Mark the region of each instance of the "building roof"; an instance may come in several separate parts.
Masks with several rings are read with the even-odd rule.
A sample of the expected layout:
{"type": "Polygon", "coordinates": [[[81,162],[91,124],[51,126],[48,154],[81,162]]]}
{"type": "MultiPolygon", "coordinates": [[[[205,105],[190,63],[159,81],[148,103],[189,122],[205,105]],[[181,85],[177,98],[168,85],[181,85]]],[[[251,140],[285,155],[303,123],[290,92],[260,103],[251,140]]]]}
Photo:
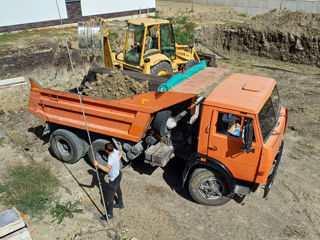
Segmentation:
{"type": "Polygon", "coordinates": [[[277,82],[273,79],[259,76],[243,74],[232,74],[220,83],[208,96],[204,102],[204,104],[209,105],[231,109],[234,109],[240,111],[257,114],[260,110],[270,95],[276,83],[277,82]]]}

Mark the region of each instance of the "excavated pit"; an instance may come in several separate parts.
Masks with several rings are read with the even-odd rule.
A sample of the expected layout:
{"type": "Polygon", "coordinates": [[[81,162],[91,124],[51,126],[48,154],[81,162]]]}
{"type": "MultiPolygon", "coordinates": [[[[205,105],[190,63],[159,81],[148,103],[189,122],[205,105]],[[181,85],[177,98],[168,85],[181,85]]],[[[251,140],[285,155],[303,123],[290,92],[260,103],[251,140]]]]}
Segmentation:
{"type": "Polygon", "coordinates": [[[259,15],[243,23],[219,25],[209,25],[201,27],[196,30],[196,35],[198,39],[206,45],[213,48],[222,50],[226,53],[233,51],[273,59],[299,64],[315,65],[320,68],[320,14],[313,14],[302,11],[294,12],[287,10],[278,11],[274,10],[262,15],[259,15]]]}

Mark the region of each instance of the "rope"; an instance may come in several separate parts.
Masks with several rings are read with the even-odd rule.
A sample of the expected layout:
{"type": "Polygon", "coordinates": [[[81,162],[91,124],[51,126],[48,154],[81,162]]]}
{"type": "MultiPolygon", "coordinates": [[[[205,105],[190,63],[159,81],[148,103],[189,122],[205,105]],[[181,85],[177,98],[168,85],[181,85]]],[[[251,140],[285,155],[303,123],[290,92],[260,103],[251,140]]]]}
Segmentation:
{"type": "MultiPolygon", "coordinates": [[[[72,71],[73,76],[74,74],[75,81],[77,81],[75,72],[71,57],[70,50],[68,45],[66,36],[63,23],[62,20],[60,11],[57,0],[55,0],[58,13],[59,14],[60,22],[62,29],[64,40],[67,47],[67,50],[70,63],[72,71]]],[[[79,90],[79,88],[77,85],[76,90],[77,88],[77,93],[79,97],[79,101],[81,106],[82,113],[85,124],[87,134],[90,146],[90,149],[92,153],[95,162],[95,155],[93,151],[91,137],[90,138],[90,133],[89,131],[86,117],[82,100],[81,94],[79,90]]],[[[103,207],[104,205],[105,214],[107,222],[108,222],[108,215],[107,213],[105,201],[102,189],[102,187],[98,170],[97,166],[95,166],[95,170],[97,175],[98,183],[99,181],[99,187],[100,193],[102,197],[103,207]]]]}

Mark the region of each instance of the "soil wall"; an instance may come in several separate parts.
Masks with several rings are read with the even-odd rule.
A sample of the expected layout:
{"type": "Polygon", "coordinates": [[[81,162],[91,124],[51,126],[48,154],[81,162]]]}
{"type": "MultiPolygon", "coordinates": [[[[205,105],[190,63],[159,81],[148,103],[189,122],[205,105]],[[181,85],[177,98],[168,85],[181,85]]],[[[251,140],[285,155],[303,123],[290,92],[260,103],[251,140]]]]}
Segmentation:
{"type": "Polygon", "coordinates": [[[289,62],[313,65],[320,67],[320,39],[319,37],[300,35],[296,35],[292,33],[286,33],[276,30],[256,30],[252,28],[239,26],[240,27],[219,27],[205,27],[198,29],[196,34],[199,39],[208,46],[229,51],[235,51],[268,58],[289,62]]]}

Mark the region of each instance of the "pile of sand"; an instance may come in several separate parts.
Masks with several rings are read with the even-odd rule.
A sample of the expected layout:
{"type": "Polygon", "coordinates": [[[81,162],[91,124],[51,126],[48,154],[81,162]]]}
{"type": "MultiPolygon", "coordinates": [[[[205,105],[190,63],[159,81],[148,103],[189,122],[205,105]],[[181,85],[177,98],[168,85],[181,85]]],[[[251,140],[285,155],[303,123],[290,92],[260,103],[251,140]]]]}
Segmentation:
{"type": "Polygon", "coordinates": [[[86,88],[82,91],[87,95],[93,97],[104,99],[112,100],[119,99],[132,96],[146,92],[150,89],[147,81],[140,83],[126,75],[124,77],[121,72],[117,70],[113,70],[108,74],[97,74],[97,80],[93,82],[86,82],[85,85],[86,88]]]}

